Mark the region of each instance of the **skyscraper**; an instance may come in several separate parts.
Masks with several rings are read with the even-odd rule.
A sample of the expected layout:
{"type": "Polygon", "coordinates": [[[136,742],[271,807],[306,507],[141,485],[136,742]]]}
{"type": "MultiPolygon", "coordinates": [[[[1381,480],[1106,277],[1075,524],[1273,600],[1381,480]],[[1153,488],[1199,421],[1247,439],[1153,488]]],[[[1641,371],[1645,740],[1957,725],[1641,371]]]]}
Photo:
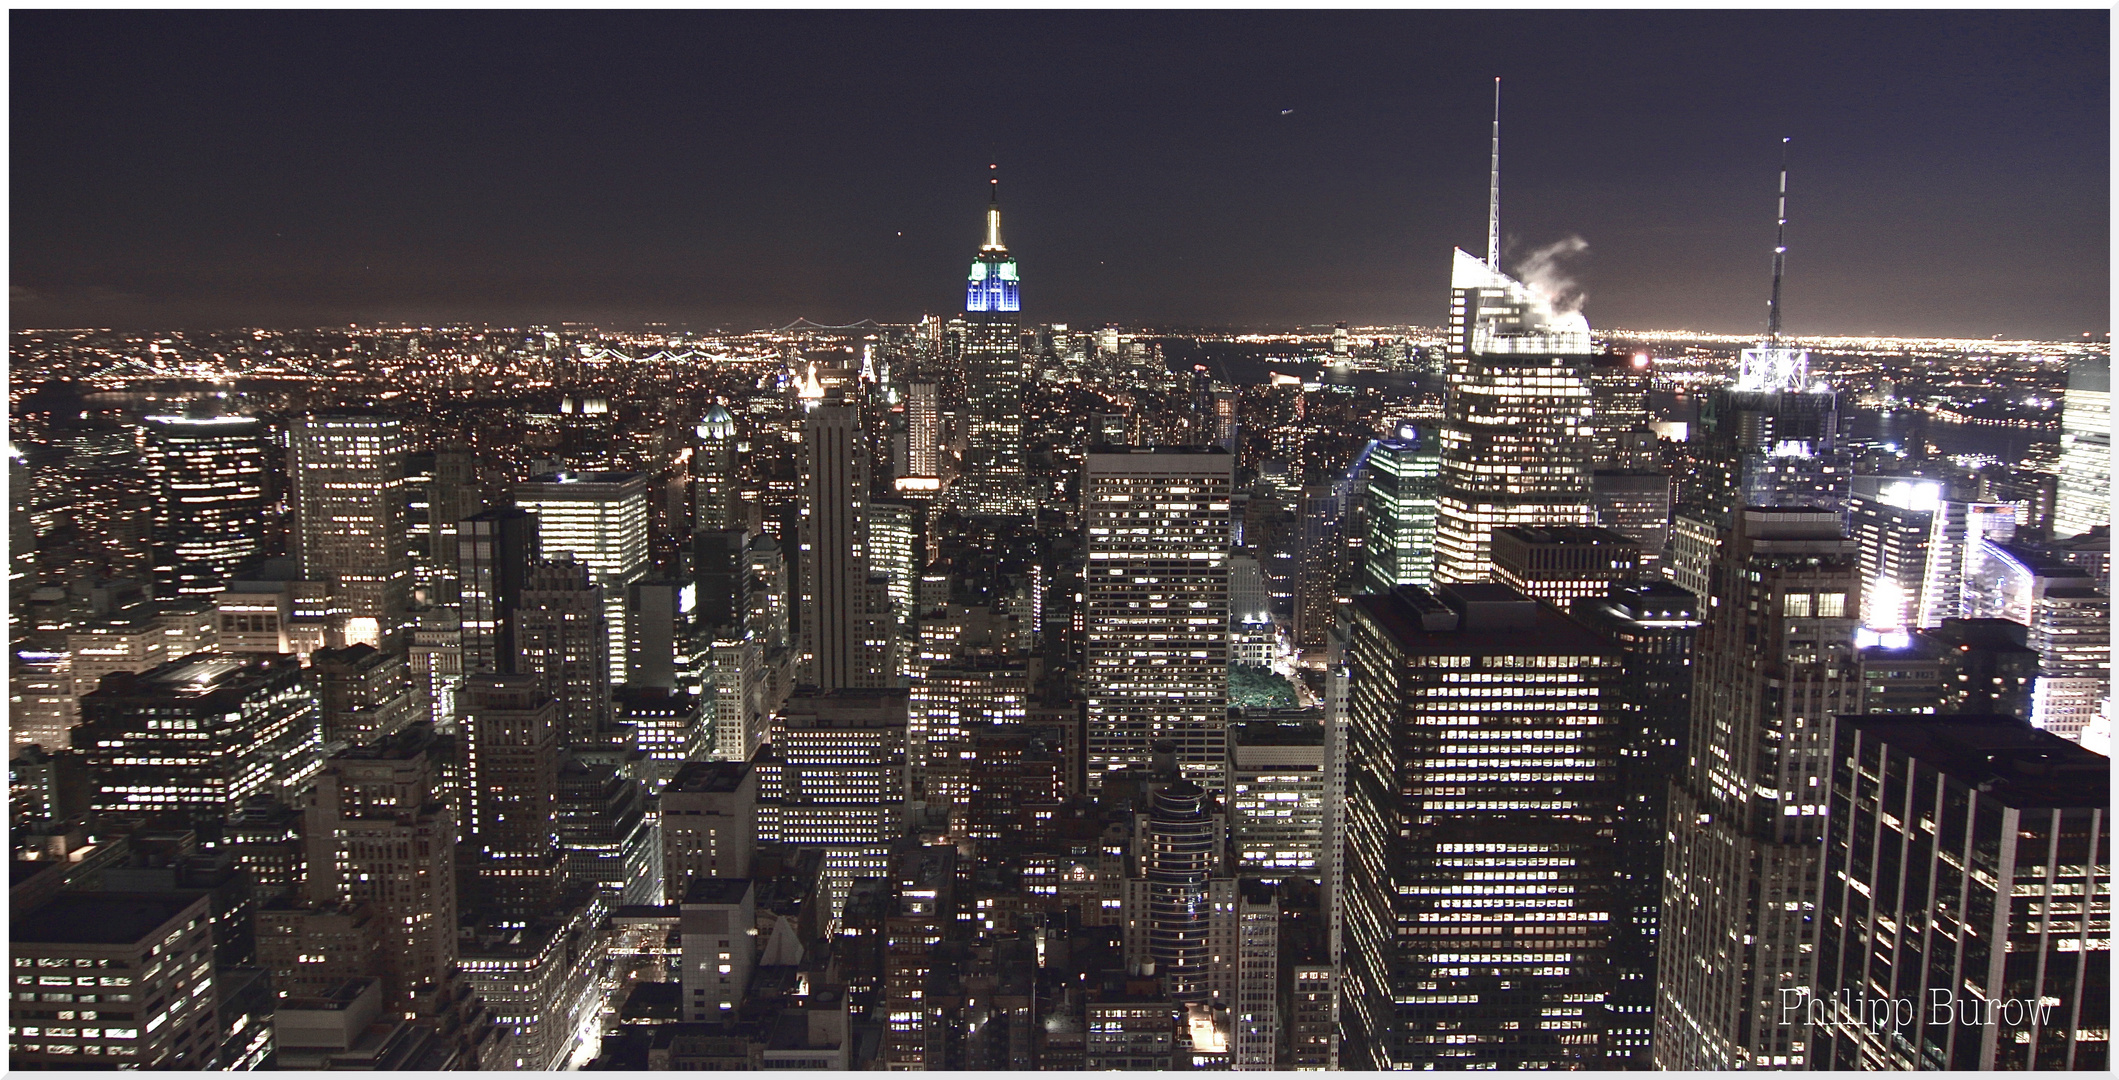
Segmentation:
{"type": "Polygon", "coordinates": [[[477,481],[475,456],[463,447],[446,446],[434,451],[432,480],[426,485],[424,547],[415,560],[429,590],[428,604],[443,605],[458,602],[461,582],[457,581],[460,522],[484,510],[483,496],[477,481]]]}
{"type": "Polygon", "coordinates": [[[1615,583],[1605,595],[1575,600],[1570,609],[1574,618],[1597,633],[1620,653],[1621,669],[1607,708],[1619,730],[1618,895],[1611,926],[1615,988],[1604,1004],[1606,1067],[1648,1068],[1650,1060],[1668,797],[1671,776],[1684,764],[1690,715],[1693,646],[1700,623],[1700,603],[1694,595],[1663,580],[1615,583]]]}
{"type": "Polygon", "coordinates": [[[2111,916],[2109,759],[2002,715],[1959,715],[1936,717],[1841,716],[1833,740],[1817,931],[1817,980],[1776,1004],[1811,1034],[1813,1066],[1833,1070],[2104,1070],[2109,1067],[2110,951],[2104,947],[2111,916]]]}
{"type": "Polygon", "coordinates": [[[418,724],[384,738],[340,752],[327,761],[305,812],[306,900],[319,908],[345,903],[368,905],[377,918],[383,974],[393,1006],[409,1002],[419,987],[446,983],[457,958],[456,814],[441,795],[440,750],[430,727],[418,724]]]}
{"type": "Polygon", "coordinates": [[[1215,914],[1209,880],[1218,876],[1223,829],[1208,805],[1206,791],[1190,781],[1180,780],[1157,791],[1141,824],[1141,876],[1145,879],[1147,951],[1171,999],[1178,1002],[1206,1001],[1212,996],[1216,958],[1233,967],[1234,957],[1218,958],[1211,955],[1210,930],[1215,914]]]}
{"type": "Polygon", "coordinates": [[[1084,680],[1088,701],[1088,779],[1092,788],[1115,765],[1148,763],[1153,742],[1173,740],[1182,772],[1211,791],[1225,790],[1228,663],[1228,585],[1231,533],[1232,457],[1218,447],[1103,448],[1087,452],[1082,493],[1087,563],[1084,585],[1086,620],[1084,680]]]}
{"type": "Polygon", "coordinates": [[[931,495],[941,486],[942,427],[937,384],[933,382],[915,382],[908,385],[905,401],[905,422],[906,450],[903,473],[895,479],[895,488],[901,492],[931,495]]]}
{"type": "Polygon", "coordinates": [[[146,1068],[197,1070],[222,1068],[213,958],[212,907],[208,896],[167,893],[76,892],[10,914],[9,951],[19,965],[16,985],[41,976],[44,993],[13,993],[8,1017],[15,1030],[9,1053],[10,1068],[146,1068]],[[168,1009],[150,1016],[143,1010],[156,1000],[168,1009]],[[83,1005],[92,1018],[86,1028],[76,1021],[83,1005]],[[175,1008],[178,1002],[198,1002],[188,1009],[175,1008]],[[55,990],[61,977],[67,990],[55,990]]]}
{"type": "Polygon", "coordinates": [[[1858,710],[1862,686],[1854,649],[1860,575],[1858,555],[1835,510],[1750,507],[1739,512],[1714,569],[1713,597],[1697,640],[1687,760],[1672,786],[1660,929],[1654,1062],[1661,1069],[1802,1067],[1809,1058],[1807,1028],[1775,1023],[1781,990],[1814,985],[1811,940],[1833,716],[1858,710]]]}
{"type": "Polygon", "coordinates": [[[547,559],[567,552],[590,569],[594,583],[602,587],[609,641],[606,658],[611,683],[624,682],[627,633],[627,587],[645,576],[649,565],[646,477],[638,473],[558,473],[537,476],[516,488],[516,505],[537,515],[541,552],[547,559]]]}
{"type": "Polygon", "coordinates": [[[963,473],[954,485],[954,503],[966,513],[1003,516],[1033,514],[1037,505],[1027,492],[1022,421],[1025,375],[1020,333],[1020,285],[1016,263],[1001,239],[998,179],[994,179],[987,215],[984,241],[971,264],[965,304],[963,347],[967,436],[963,473]]]}
{"type": "Polygon", "coordinates": [[[396,630],[410,597],[412,578],[402,488],[405,476],[405,444],[402,423],[397,417],[356,414],[315,414],[296,419],[289,434],[296,547],[303,577],[331,583],[335,605],[344,618],[346,643],[382,646],[396,630]]]}
{"type": "Polygon", "coordinates": [[[1445,418],[1441,430],[1435,581],[1476,583],[1489,577],[1488,544],[1494,528],[1510,525],[1589,524],[1595,425],[1589,377],[1594,358],[1587,321],[1577,312],[1557,312],[1545,296],[1458,249],[1454,260],[1445,418]]]}
{"type": "Polygon", "coordinates": [[[1942,482],[1915,477],[1854,476],[1850,504],[1850,532],[1860,545],[1864,580],[1863,625],[1879,629],[1931,628],[1966,614],[1965,590],[1968,568],[1976,568],[1983,554],[1978,548],[1989,535],[2003,541],[2013,536],[2013,508],[2001,503],[1971,503],[1947,497],[1942,482]]]}
{"type": "Polygon", "coordinates": [[[799,534],[803,683],[821,690],[882,687],[891,676],[887,585],[872,580],[867,511],[869,492],[868,456],[854,405],[828,400],[814,408],[804,423],[799,534]]]}
{"type": "Polygon", "coordinates": [[[539,551],[538,517],[521,507],[495,507],[478,513],[458,523],[457,538],[462,673],[502,673],[514,670],[514,616],[528,572],[539,551]]]}
{"type": "Polygon", "coordinates": [[[736,453],[738,434],[734,418],[719,402],[710,404],[696,428],[690,468],[693,481],[692,500],[692,531],[724,530],[737,527],[741,507],[737,500],[736,453]]]}
{"type": "Polygon", "coordinates": [[[1713,604],[1720,596],[1713,591],[1718,551],[1740,510],[1747,507],[1818,508],[1846,515],[1851,481],[1851,457],[1840,444],[1838,403],[1835,389],[1809,372],[1809,352],[1782,342],[1781,290],[1786,250],[1786,160],[1780,173],[1777,234],[1767,325],[1758,346],[1740,352],[1737,379],[1711,391],[1701,403],[1698,433],[1688,441],[1688,470],[1682,481],[1671,533],[1669,574],[1676,583],[1713,604]]]}
{"type": "Polygon", "coordinates": [[[1351,1066],[1371,1069],[1602,1067],[1603,1003],[1615,988],[1610,958],[1619,734],[1608,696],[1620,666],[1616,650],[1581,625],[1503,584],[1477,583],[1356,596],[1351,605],[1347,855],[1344,956],[1348,984],[1342,1016],[1351,1066]]]}
{"type": "Polygon", "coordinates": [[[1494,530],[1490,546],[1494,579],[1564,609],[1576,599],[1605,595],[1613,584],[1636,577],[1641,552],[1638,544],[1630,538],[1600,526],[1510,526],[1494,530]]]}
{"type": "Polygon", "coordinates": [[[559,702],[559,740],[568,746],[605,742],[612,734],[606,608],[601,588],[592,582],[589,568],[565,555],[533,564],[523,585],[513,618],[515,654],[511,672],[537,677],[545,692],[559,702]]]}
{"type": "Polygon", "coordinates": [[[1368,530],[1362,550],[1364,562],[1360,590],[1379,593],[1401,584],[1430,584],[1433,580],[1439,460],[1435,433],[1403,424],[1395,438],[1375,440],[1367,450],[1363,485],[1360,495],[1368,530]]]}
{"type": "Polygon", "coordinates": [[[548,912],[561,884],[562,858],[557,846],[556,819],[561,720],[560,706],[535,675],[481,675],[466,678],[461,707],[468,730],[466,782],[472,819],[466,846],[477,855],[476,871],[490,899],[507,915],[518,919],[548,912]]]}
{"type": "Polygon", "coordinates": [[[887,870],[890,845],[897,836],[908,797],[906,761],[907,693],[900,689],[844,689],[792,697],[774,729],[770,757],[761,762],[758,795],[761,808],[758,839],[823,847],[829,895],[828,917],[836,921],[855,878],[880,876],[887,870]]]}
{"type": "Polygon", "coordinates": [[[2062,407],[2062,444],[2053,532],[2055,538],[2070,537],[2111,523],[2110,489],[2112,466],[2108,354],[2078,356],[2070,360],[2068,383],[2062,407]]]}
{"type": "Polygon", "coordinates": [[[101,688],[81,698],[82,723],[72,731],[72,747],[81,755],[94,786],[89,808],[104,815],[175,811],[213,822],[240,809],[249,796],[290,794],[315,773],[321,748],[316,699],[302,683],[300,666],[293,657],[228,658],[201,653],[162,664],[144,673],[108,675],[101,688]]]}
{"type": "Polygon", "coordinates": [[[156,489],[151,549],[157,594],[163,596],[214,592],[239,566],[260,553],[265,523],[266,426],[262,420],[236,416],[200,417],[157,415],[141,419],[146,442],[143,464],[156,489]]]}
{"type": "Polygon", "coordinates": [[[1331,800],[1330,747],[1324,727],[1313,721],[1255,719],[1231,724],[1228,811],[1236,875],[1276,883],[1293,876],[1320,880],[1327,868],[1327,803],[1331,800]]]}

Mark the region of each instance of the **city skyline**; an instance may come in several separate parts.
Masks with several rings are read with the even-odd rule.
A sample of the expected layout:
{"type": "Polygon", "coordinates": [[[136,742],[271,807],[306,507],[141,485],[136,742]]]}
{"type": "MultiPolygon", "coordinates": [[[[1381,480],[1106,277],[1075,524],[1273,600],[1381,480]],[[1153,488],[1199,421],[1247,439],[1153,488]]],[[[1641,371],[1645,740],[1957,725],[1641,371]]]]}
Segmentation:
{"type": "MultiPolygon", "coordinates": [[[[1720,1069],[2110,1067],[2111,514],[2109,334],[1957,337],[1931,309],[1917,335],[1834,335],[1817,323],[1893,295],[2049,313],[2068,307],[2069,248],[2025,273],[2008,249],[1973,272],[1949,244],[2068,209],[2055,201],[1963,220],[1933,251],[1810,248],[1786,148],[1821,133],[1720,117],[1721,145],[1779,149],[1779,219],[1723,228],[1687,183],[1738,203],[1751,181],[1610,150],[1543,158],[1624,118],[1664,124],[1677,154],[1720,95],[1787,104],[1771,85],[1666,92],[1698,68],[1650,61],[1690,26],[1689,62],[1721,58],[1705,30],[1784,16],[705,16],[129,17],[90,62],[146,32],[220,90],[274,95],[180,114],[198,95],[174,83],[130,127],[188,141],[144,190],[117,170],[56,200],[42,187],[95,155],[17,158],[18,270],[74,228],[74,269],[166,254],[139,329],[15,329],[8,364],[9,1067],[423,1071],[1720,1069]],[[1427,27],[1462,66],[1500,58],[1470,155],[1438,120],[1412,184],[1362,174],[1376,129],[1303,154],[1305,102],[1261,74],[1285,137],[1170,169],[1127,169],[1130,114],[1013,184],[1023,140],[1151,84],[1167,86],[1168,150],[1220,138],[1195,107],[1249,33],[1286,25],[1282,53],[1335,64],[1292,85],[1457,86],[1459,67],[1362,72],[1389,34],[1318,44],[1362,23],[1427,27]],[[752,151],[672,140],[653,162],[704,161],[709,206],[664,214],[651,162],[606,186],[577,185],[583,124],[625,141],[707,100],[732,131],[853,87],[831,123],[777,125],[752,151]],[[598,305],[631,280],[634,315],[188,327],[165,305],[384,302],[425,280],[424,304],[598,305]],[[892,267],[838,240],[889,203],[951,204],[960,163],[924,148],[981,141],[983,230],[967,204],[941,261],[915,235],[892,267]],[[1074,315],[1118,295],[1144,310],[1211,301],[1252,320],[1329,302],[1343,310],[1269,333],[1192,330],[1074,315]],[[1645,330],[1627,288],[1676,310],[1704,295],[1772,297],[1752,333],[1645,330]],[[697,37],[674,31],[606,66],[614,32],[656,26],[786,32],[641,74],[697,37]],[[819,297],[881,309],[693,327],[669,311],[819,297]],[[952,77],[969,89],[948,132],[864,123],[952,77]],[[1486,244],[1453,233],[1459,155],[1487,165],[1486,244]],[[367,46],[366,95],[323,124],[310,107],[352,86],[323,57],[367,46]],[[261,170],[205,194],[219,135],[242,128],[261,170]],[[1715,259],[1761,263],[1748,285],[1688,269],[1677,239],[1693,226],[1715,259]],[[1048,73],[1183,56],[1056,99],[1048,73]],[[1377,324],[1362,309],[1409,281],[1437,316],[1377,324]],[[614,126],[607,112],[656,79],[682,92],[614,126]],[[1439,232],[1395,235],[1384,218],[1410,193],[1439,232]],[[1131,253],[1156,259],[1153,280],[1083,270],[1131,253]],[[1183,33],[1073,47],[1088,26],[1183,33]],[[241,235],[285,219],[295,241],[276,256],[241,235]],[[1666,237],[1662,261],[1583,238],[1666,237]],[[862,80],[939,48],[958,64],[862,80]],[[346,254],[375,254],[375,286],[348,287],[346,254]],[[454,62],[391,73],[458,36],[454,62]],[[1151,228],[1127,208],[1146,190],[1163,201],[1151,228]],[[1359,244],[1320,222],[1367,214],[1359,244]],[[1569,213],[1591,225],[1527,249],[1569,213]],[[1094,201],[1067,183],[1119,174],[1094,201]],[[695,291],[734,265],[743,289],[695,291]]],[[[2036,17],[1800,17],[1819,46],[1795,61],[1764,31],[1729,54],[1798,80],[1817,56],[1925,25],[1863,79],[1907,55],[2024,53],[2036,17]]],[[[1826,167],[1817,201],[1867,207],[1887,231],[1945,204],[1914,184],[1836,196],[1826,167]]],[[[1862,99],[1926,94],[1923,117],[1978,138],[1935,77],[1862,99]]],[[[90,111],[124,98],[122,66],[72,97],[90,111]]],[[[1921,141],[1910,129],[1873,144],[1866,175],[1921,141]]],[[[35,291],[13,297],[18,323],[59,311],[35,291]]],[[[99,155],[140,145],[84,122],[99,155]]]]}
{"type": "Polygon", "coordinates": [[[994,164],[1008,190],[1010,238],[1036,282],[1025,320],[1198,325],[1441,324],[1445,246],[1479,249],[1491,78],[1502,77],[1501,268],[1516,275],[1541,250],[1581,237],[1588,249],[1563,263],[1595,324],[1748,333],[1763,325],[1778,140],[1794,140],[1787,332],[2074,339],[2106,333],[2107,84],[2100,15],[2083,13],[1373,13],[1315,16],[765,14],[142,16],[41,12],[15,18],[17,174],[11,301],[23,325],[171,326],[660,321],[695,328],[912,319],[954,309],[943,272],[978,235],[966,221],[994,164]],[[725,47],[758,38],[801,43],[793,65],[760,66],[768,51],[725,47]],[[1397,42],[1418,64],[1382,64],[1397,42]]]}

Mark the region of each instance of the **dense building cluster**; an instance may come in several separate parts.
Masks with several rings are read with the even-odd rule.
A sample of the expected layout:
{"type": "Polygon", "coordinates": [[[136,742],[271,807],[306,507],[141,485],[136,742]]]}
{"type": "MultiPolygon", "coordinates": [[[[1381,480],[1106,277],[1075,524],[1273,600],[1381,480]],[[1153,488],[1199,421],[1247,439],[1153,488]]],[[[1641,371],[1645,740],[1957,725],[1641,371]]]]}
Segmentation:
{"type": "Polygon", "coordinates": [[[1757,342],[1603,334],[1497,264],[1457,251],[1445,327],[1319,327],[1277,336],[1029,324],[995,195],[959,316],[753,332],[433,327],[142,336],[90,330],[20,332],[10,390],[11,1068],[796,1069],[2108,1068],[2110,897],[2109,357],[2101,344],[2012,351],[1965,343],[1757,342]],[[2008,423],[2053,438],[2007,456],[1942,445],[1971,384],[2020,384],[2008,423]],[[1884,410],[1911,438],[1855,423],[1884,410]]]}

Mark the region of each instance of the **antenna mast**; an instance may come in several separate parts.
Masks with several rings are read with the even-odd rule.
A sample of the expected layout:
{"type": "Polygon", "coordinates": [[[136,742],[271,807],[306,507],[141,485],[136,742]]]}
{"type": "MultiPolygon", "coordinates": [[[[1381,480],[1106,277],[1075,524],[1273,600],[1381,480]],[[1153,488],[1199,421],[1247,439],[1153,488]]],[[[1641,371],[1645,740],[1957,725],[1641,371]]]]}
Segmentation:
{"type": "Polygon", "coordinates": [[[1781,295],[1785,256],[1785,230],[1787,222],[1786,204],[1789,146],[1790,138],[1784,137],[1782,141],[1783,153],[1779,181],[1776,246],[1774,252],[1772,289],[1769,307],[1766,344],[1769,349],[1777,348],[1781,329],[1781,295]]]}
{"type": "Polygon", "coordinates": [[[1500,77],[1494,79],[1494,110],[1492,130],[1489,211],[1489,229],[1487,251],[1487,266],[1496,274],[1502,273],[1498,262],[1499,244],[1498,220],[1499,176],[1499,133],[1500,77]]]}

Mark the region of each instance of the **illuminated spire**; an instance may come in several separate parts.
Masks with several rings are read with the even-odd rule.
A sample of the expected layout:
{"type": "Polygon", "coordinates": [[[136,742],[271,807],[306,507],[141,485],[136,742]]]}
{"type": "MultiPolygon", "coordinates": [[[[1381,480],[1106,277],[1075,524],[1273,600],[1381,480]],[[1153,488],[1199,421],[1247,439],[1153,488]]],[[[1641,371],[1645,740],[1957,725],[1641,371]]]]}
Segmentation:
{"type": "Polygon", "coordinates": [[[1773,276],[1768,319],[1766,348],[1777,348],[1781,325],[1781,291],[1784,268],[1785,247],[1786,208],[1789,138],[1782,139],[1783,156],[1779,178],[1776,244],[1773,261],[1773,276]]]}
{"type": "Polygon", "coordinates": [[[1499,243],[1498,218],[1499,178],[1499,130],[1500,78],[1496,76],[1494,90],[1494,109],[1492,129],[1489,212],[1489,230],[1486,261],[1489,268],[1496,274],[1502,273],[1498,261],[1499,243]]]}
{"type": "MultiPolygon", "coordinates": [[[[998,179],[997,175],[989,180],[991,194],[989,206],[986,217],[986,239],[982,249],[986,251],[1006,251],[1005,246],[1002,242],[1000,232],[1000,208],[998,202],[998,179]]],[[[988,169],[997,170],[997,164],[991,164],[988,169]]]]}
{"type": "MultiPolygon", "coordinates": [[[[991,194],[987,212],[985,240],[970,266],[965,309],[967,313],[1013,313],[1019,311],[1019,281],[1016,263],[1001,239],[997,176],[989,180],[991,194]]],[[[989,169],[997,170],[997,165],[989,165],[989,169]]]]}

